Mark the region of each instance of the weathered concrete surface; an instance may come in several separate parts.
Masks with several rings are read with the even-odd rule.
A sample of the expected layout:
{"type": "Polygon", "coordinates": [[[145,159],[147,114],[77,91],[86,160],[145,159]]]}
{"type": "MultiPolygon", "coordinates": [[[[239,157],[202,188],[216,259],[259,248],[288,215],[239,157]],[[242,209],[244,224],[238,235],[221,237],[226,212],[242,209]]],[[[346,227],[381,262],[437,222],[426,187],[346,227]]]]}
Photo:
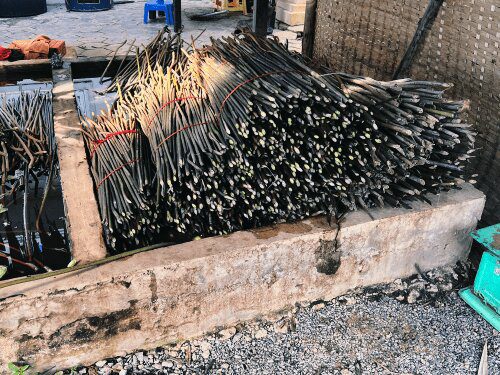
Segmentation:
{"type": "Polygon", "coordinates": [[[67,225],[73,258],[78,260],[81,264],[106,257],[106,251],[103,239],[101,222],[93,189],[93,184],[86,159],[85,149],[75,100],[73,83],[69,63],[66,61],[63,69],[53,71],[53,80],[54,84],[53,93],[54,124],[60,168],[60,174],[67,225]]]}
{"type": "Polygon", "coordinates": [[[415,273],[415,262],[424,270],[451,263],[467,256],[470,244],[469,232],[474,229],[484,207],[484,194],[465,184],[464,189],[431,197],[434,206],[417,203],[413,210],[397,209],[372,210],[373,220],[364,212],[349,214],[338,235],[340,246],[337,250],[334,245],[337,231],[320,218],[253,231],[240,232],[224,237],[210,238],[139,254],[92,269],[0,289],[0,369],[9,361],[23,358],[41,370],[54,366],[60,368],[89,363],[108,356],[120,355],[137,348],[151,348],[175,340],[196,336],[214,328],[285,309],[297,301],[330,299],[356,287],[389,281],[415,273]]]}

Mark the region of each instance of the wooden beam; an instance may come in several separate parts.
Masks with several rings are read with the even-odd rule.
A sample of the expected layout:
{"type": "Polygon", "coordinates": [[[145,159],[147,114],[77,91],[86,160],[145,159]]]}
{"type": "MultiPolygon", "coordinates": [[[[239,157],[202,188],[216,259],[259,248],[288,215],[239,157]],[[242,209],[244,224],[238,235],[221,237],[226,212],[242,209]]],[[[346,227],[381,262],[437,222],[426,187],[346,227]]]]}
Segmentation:
{"type": "Polygon", "coordinates": [[[421,19],[419,20],[418,25],[412,40],[406,51],[395,72],[393,75],[393,79],[397,79],[408,74],[414,59],[418,52],[427,33],[431,28],[443,3],[443,0],[430,0],[430,1],[421,19]]]}
{"type": "Polygon", "coordinates": [[[182,14],[181,9],[182,7],[181,0],[173,0],[173,4],[174,10],[173,9],[174,27],[174,32],[178,33],[182,32],[182,14]]]}
{"type": "Polygon", "coordinates": [[[304,30],[302,45],[302,54],[308,58],[312,58],[313,54],[314,43],[316,22],[317,0],[307,0],[305,13],[304,30]]]}
{"type": "Polygon", "coordinates": [[[104,258],[107,254],[103,239],[103,232],[92,180],[86,158],[86,154],[75,97],[71,68],[70,62],[65,62],[63,68],[53,71],[53,100],[54,122],[60,169],[60,175],[68,233],[73,257],[82,264],[104,258]]]}
{"type": "Polygon", "coordinates": [[[452,264],[467,258],[471,241],[469,233],[475,227],[484,207],[484,194],[464,183],[461,189],[428,196],[432,203],[414,202],[411,210],[393,208],[369,209],[369,213],[359,210],[346,215],[339,232],[322,217],[208,238],[140,253],[104,264],[83,268],[55,276],[13,284],[15,280],[0,282],[0,366],[3,370],[9,362],[22,358],[33,365],[33,372],[56,371],[135,351],[139,348],[146,350],[198,336],[222,326],[230,326],[261,316],[283,311],[298,302],[332,299],[355,288],[385,283],[415,274],[415,262],[423,271],[452,264]],[[337,239],[341,248],[335,246],[337,239]]]}

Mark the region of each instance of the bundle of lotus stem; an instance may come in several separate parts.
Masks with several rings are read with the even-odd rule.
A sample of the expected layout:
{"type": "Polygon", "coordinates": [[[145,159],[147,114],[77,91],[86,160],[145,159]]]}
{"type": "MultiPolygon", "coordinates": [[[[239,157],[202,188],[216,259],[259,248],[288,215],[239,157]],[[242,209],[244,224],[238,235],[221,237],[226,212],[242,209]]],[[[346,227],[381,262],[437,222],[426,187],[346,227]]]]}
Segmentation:
{"type": "Polygon", "coordinates": [[[460,180],[467,180],[463,167],[472,155],[475,133],[458,118],[467,103],[443,98],[447,84],[406,79],[386,82],[334,72],[325,67],[313,67],[301,55],[292,53],[276,40],[257,37],[248,32],[212,41],[210,45],[199,49],[183,43],[179,36],[162,32],[130,63],[122,68],[112,81],[109,90],[118,90],[118,100],[97,118],[86,120],[85,135],[108,245],[114,253],[162,241],[185,241],[196,237],[219,235],[280,222],[293,221],[320,214],[337,217],[349,210],[385,205],[409,207],[409,201],[416,199],[427,201],[425,195],[456,187],[460,180]]]}

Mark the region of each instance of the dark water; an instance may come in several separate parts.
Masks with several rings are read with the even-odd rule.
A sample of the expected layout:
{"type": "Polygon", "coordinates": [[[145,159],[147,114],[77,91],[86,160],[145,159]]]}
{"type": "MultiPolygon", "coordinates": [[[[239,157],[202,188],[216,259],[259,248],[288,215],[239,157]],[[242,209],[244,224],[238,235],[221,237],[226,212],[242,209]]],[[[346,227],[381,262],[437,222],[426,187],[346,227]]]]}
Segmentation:
{"type": "MultiPolygon", "coordinates": [[[[35,177],[31,175],[28,190],[27,228],[25,228],[23,215],[24,207],[23,202],[24,188],[20,188],[15,194],[5,197],[4,206],[8,210],[0,215],[0,265],[9,267],[2,280],[10,278],[35,274],[66,267],[71,259],[68,243],[62,193],[57,166],[50,186],[43,212],[37,226],[37,217],[48,178],[48,172],[34,171],[35,177]],[[25,234],[26,229],[31,240],[33,256],[29,260],[26,254],[25,234]]],[[[0,85],[0,98],[5,95],[10,96],[18,95],[22,91],[29,91],[38,90],[47,91],[52,89],[52,82],[28,81],[23,81],[16,84],[0,85]]],[[[13,177],[18,178],[23,174],[20,170],[13,177]]]]}

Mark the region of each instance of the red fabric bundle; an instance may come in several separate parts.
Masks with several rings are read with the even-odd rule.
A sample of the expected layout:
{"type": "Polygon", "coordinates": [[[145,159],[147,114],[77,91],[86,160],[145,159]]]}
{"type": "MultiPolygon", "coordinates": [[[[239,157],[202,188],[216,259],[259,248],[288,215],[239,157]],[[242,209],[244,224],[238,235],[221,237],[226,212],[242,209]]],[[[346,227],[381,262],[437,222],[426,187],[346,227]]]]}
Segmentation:
{"type": "Polygon", "coordinates": [[[2,48],[4,47],[0,46],[0,61],[4,61],[8,59],[10,56],[12,52],[10,49],[2,48]]]}
{"type": "Polygon", "coordinates": [[[12,43],[8,48],[20,50],[23,54],[27,60],[32,59],[46,59],[50,57],[54,52],[64,56],[66,52],[65,42],[58,40],[52,40],[48,37],[43,35],[38,35],[35,39],[31,40],[17,40],[12,43]]]}

